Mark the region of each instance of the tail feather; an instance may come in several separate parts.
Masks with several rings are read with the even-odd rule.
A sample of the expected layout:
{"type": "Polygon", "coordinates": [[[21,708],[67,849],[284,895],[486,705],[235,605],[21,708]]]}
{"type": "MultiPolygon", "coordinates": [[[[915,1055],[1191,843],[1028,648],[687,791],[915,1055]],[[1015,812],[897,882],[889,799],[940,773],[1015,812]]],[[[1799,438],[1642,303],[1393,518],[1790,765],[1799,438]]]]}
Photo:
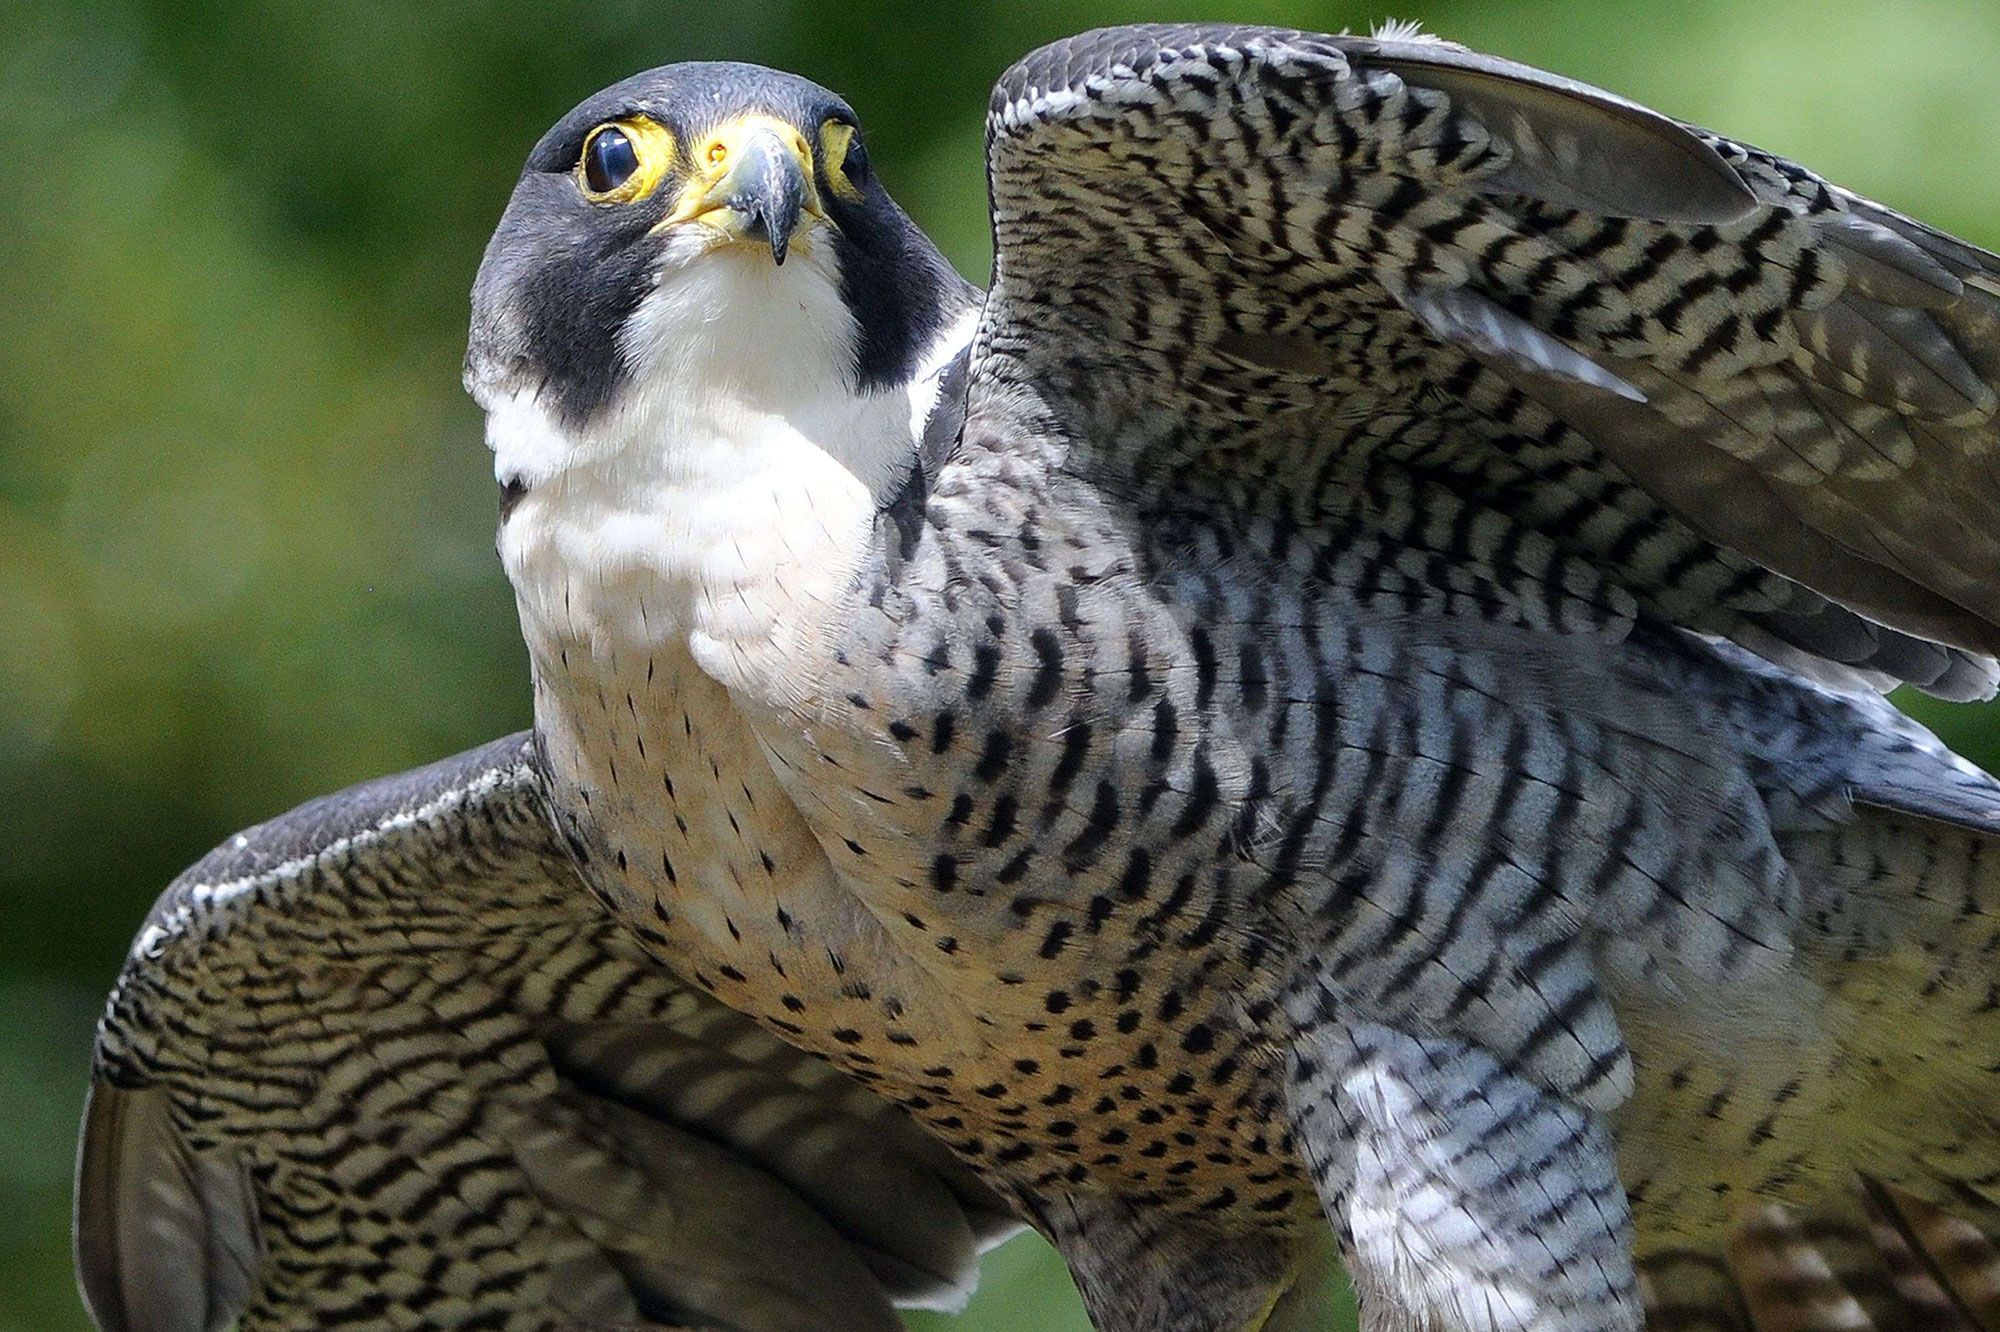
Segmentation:
{"type": "Polygon", "coordinates": [[[1907,1193],[1868,1179],[1863,1185],[1868,1207],[1885,1250],[1896,1253],[1890,1264],[1914,1304],[1919,1301],[1934,1320],[1924,1325],[1954,1329],[1961,1324],[1970,1332],[2000,1332],[2000,1243],[1968,1221],[1907,1193]]]}
{"type": "Polygon", "coordinates": [[[1861,1179],[1853,1195],[1798,1212],[1777,1203],[1762,1203],[1742,1219],[1718,1253],[1685,1246],[1648,1255],[1640,1264],[1650,1332],[2000,1332],[2000,1241],[1964,1218],[1879,1180],[1861,1179]]]}
{"type": "Polygon", "coordinates": [[[1899,1297],[1910,1313],[1909,1321],[1916,1327],[1944,1332],[1980,1332],[1960,1311],[1956,1303],[1935,1279],[1929,1265],[1906,1238],[1901,1227],[1882,1216],[1871,1200],[1871,1228],[1899,1297]]]}
{"type": "Polygon", "coordinates": [[[1856,1271],[1856,1256],[1844,1235],[1825,1228],[1809,1228],[1792,1211],[1778,1204],[1763,1204],[1744,1220],[1729,1242],[1729,1262],[1741,1286],[1751,1327],[1757,1332],[1877,1332],[1881,1325],[1843,1278],[1856,1271]]]}

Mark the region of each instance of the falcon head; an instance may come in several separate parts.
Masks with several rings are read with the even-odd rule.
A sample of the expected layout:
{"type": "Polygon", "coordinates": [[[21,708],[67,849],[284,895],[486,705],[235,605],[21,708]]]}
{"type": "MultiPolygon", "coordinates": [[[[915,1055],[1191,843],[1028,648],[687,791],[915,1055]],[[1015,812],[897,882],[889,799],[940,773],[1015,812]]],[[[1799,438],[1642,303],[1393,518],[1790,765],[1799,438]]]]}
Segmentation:
{"type": "Polygon", "coordinates": [[[722,401],[749,412],[833,417],[910,383],[938,333],[971,306],[973,293],[875,179],[854,112],[841,98],[808,81],[754,65],[688,62],[640,74],[585,100],[536,144],[486,254],[475,285],[465,382],[488,415],[503,486],[528,485],[590,453],[670,437],[722,401]]]}

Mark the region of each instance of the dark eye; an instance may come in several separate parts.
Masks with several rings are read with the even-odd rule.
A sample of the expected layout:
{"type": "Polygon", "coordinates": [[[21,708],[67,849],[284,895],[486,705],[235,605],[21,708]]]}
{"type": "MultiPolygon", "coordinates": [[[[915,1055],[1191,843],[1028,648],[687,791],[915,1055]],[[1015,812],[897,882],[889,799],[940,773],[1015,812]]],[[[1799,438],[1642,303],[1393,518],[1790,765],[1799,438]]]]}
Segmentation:
{"type": "Polygon", "coordinates": [[[593,193],[606,194],[615,190],[633,176],[639,165],[637,151],[626,133],[615,126],[608,126],[594,133],[585,146],[583,157],[583,172],[586,185],[593,193]]]}
{"type": "Polygon", "coordinates": [[[866,150],[858,132],[850,136],[845,155],[841,165],[842,174],[853,184],[858,187],[866,182],[869,166],[866,150]]]}

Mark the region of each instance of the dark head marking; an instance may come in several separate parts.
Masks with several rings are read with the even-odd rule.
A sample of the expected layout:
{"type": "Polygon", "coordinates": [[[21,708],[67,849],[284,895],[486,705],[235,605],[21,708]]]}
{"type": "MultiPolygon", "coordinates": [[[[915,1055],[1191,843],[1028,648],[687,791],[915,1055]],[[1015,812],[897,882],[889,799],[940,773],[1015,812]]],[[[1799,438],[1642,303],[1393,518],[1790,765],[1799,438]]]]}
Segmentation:
{"type": "Polygon", "coordinates": [[[852,365],[836,368],[861,389],[907,382],[922,351],[975,294],[889,197],[869,165],[859,129],[823,139],[827,126],[857,127],[855,114],[841,98],[804,79],[751,65],[701,62],[667,66],[630,78],[584,101],[549,130],[535,146],[489,247],[474,288],[467,382],[505,389],[532,387],[561,420],[573,425],[590,419],[615,400],[630,375],[618,336],[655,283],[666,241],[656,229],[671,215],[689,171],[687,146],[745,115],[764,115],[796,129],[807,144],[837,144],[841,161],[814,160],[818,198],[829,220],[842,300],[854,314],[858,335],[852,365]],[[614,122],[656,128],[658,144],[633,143],[627,131],[603,131],[614,122]],[[638,197],[622,198],[635,178],[649,169],[658,178],[638,197]],[[649,147],[657,158],[642,166],[649,147]]]}

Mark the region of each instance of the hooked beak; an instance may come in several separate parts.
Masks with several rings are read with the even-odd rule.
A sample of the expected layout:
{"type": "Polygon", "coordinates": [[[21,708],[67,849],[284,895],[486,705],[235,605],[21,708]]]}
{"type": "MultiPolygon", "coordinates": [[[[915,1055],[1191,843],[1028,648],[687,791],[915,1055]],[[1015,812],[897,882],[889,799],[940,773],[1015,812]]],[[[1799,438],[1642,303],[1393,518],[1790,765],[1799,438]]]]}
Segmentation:
{"type": "Polygon", "coordinates": [[[819,215],[818,201],[812,180],[809,150],[797,132],[779,122],[757,117],[738,122],[716,135],[704,151],[718,174],[690,186],[687,199],[668,222],[700,219],[739,240],[768,245],[775,264],[782,265],[806,214],[819,215]]]}

